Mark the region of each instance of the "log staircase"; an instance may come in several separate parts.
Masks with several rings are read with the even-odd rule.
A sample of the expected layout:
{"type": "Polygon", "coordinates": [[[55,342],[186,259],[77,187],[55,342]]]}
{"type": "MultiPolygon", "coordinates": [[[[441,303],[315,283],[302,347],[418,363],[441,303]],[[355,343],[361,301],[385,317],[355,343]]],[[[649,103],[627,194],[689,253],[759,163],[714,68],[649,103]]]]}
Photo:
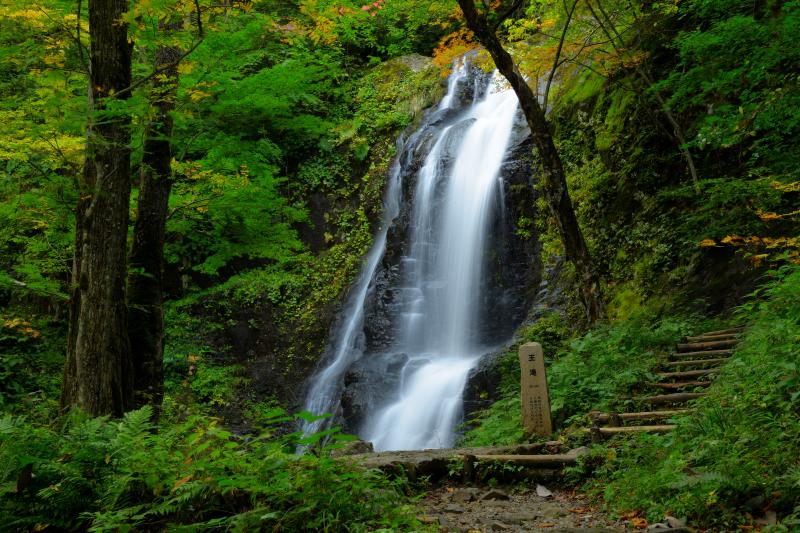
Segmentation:
{"type": "MultiPolygon", "coordinates": [[[[692,411],[692,402],[704,396],[717,374],[721,365],[731,356],[744,327],[735,328],[708,332],[684,338],[676,347],[675,352],[664,358],[654,370],[657,380],[640,383],[639,396],[632,396],[627,403],[631,410],[623,412],[609,412],[591,411],[588,415],[591,427],[585,429],[595,443],[615,435],[642,433],[663,433],[672,431],[676,426],[671,419],[692,411]]],[[[358,454],[348,458],[365,466],[391,472],[402,472],[412,480],[422,475],[434,480],[447,476],[454,464],[460,462],[464,481],[473,480],[477,464],[492,462],[512,463],[528,469],[532,476],[538,472],[556,474],[565,466],[575,464],[588,449],[583,447],[568,451],[561,448],[561,442],[553,441],[547,443],[525,444],[503,447],[463,448],[358,454]]]]}
{"type": "Polygon", "coordinates": [[[662,433],[672,431],[676,426],[668,422],[675,417],[692,411],[691,402],[706,395],[705,390],[715,378],[721,365],[730,357],[744,328],[736,327],[730,329],[706,332],[696,336],[686,337],[682,343],[677,344],[675,352],[661,362],[655,373],[659,380],[642,383],[643,395],[632,397],[629,404],[640,410],[628,412],[590,412],[588,416],[591,424],[589,430],[593,443],[617,434],[644,433],[662,433]]]}

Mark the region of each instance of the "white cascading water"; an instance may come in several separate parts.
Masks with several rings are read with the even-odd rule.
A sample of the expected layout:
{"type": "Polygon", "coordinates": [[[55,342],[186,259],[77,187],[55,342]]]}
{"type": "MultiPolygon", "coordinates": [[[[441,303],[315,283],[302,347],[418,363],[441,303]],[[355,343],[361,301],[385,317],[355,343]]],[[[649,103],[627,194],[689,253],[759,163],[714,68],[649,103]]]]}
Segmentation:
{"type": "Polygon", "coordinates": [[[458,85],[463,82],[467,75],[467,70],[468,66],[466,58],[460,58],[454,65],[453,71],[448,79],[448,86],[447,91],[440,103],[438,110],[445,110],[451,108],[455,100],[458,85]]]}
{"type": "MultiPolygon", "coordinates": [[[[363,348],[358,344],[362,343],[363,332],[364,304],[369,286],[379,263],[385,252],[388,229],[400,210],[400,180],[401,160],[399,156],[392,165],[384,200],[382,223],[355,284],[351,289],[343,311],[345,320],[334,341],[335,348],[329,364],[320,370],[310,381],[311,385],[307,393],[304,410],[317,415],[329,413],[336,414],[338,398],[342,387],[342,378],[350,364],[360,355],[363,348]]],[[[302,430],[305,435],[313,434],[322,428],[325,420],[319,419],[304,424],[302,430]]],[[[397,142],[398,152],[402,154],[403,140],[397,142]]]]}
{"type": "MultiPolygon", "coordinates": [[[[500,186],[499,172],[507,151],[517,110],[517,100],[513,91],[502,89],[499,76],[495,73],[483,98],[451,117],[469,67],[464,59],[456,63],[448,81],[448,91],[438,107],[405,143],[398,142],[398,155],[389,177],[382,224],[356,283],[352,288],[343,312],[344,319],[334,336],[326,366],[313,377],[304,408],[315,414],[340,412],[339,401],[347,368],[364,354],[364,309],[370,284],[385,253],[388,229],[400,212],[402,169],[429,131],[434,131],[430,150],[418,175],[411,210],[409,248],[401,261],[400,318],[391,353],[403,353],[407,358],[400,374],[399,386],[388,405],[370,406],[359,435],[372,442],[376,450],[404,450],[453,446],[456,428],[462,413],[462,394],[469,375],[486,349],[476,337],[486,236],[500,186]],[[439,129],[429,126],[443,119],[448,125],[439,129]]],[[[310,434],[322,428],[324,421],[306,423],[303,433],[310,434]]],[[[480,88],[476,83],[474,90],[476,96],[480,88]]]]}
{"type": "Polygon", "coordinates": [[[407,286],[402,289],[406,308],[402,315],[407,362],[403,371],[396,401],[380,410],[367,420],[362,433],[379,450],[438,448],[452,446],[455,438],[454,429],[461,415],[463,390],[470,371],[477,363],[484,350],[472,333],[477,329],[479,294],[484,262],[484,243],[499,184],[498,175],[507,150],[517,109],[517,100],[512,90],[498,90],[499,80],[495,74],[486,97],[460,117],[459,121],[473,121],[458,142],[450,139],[451,128],[444,128],[419,173],[414,203],[411,251],[405,259],[407,286]],[[441,164],[443,150],[452,150],[454,163],[448,175],[442,177],[441,164]],[[434,204],[434,192],[437,181],[446,179],[444,195],[440,204],[434,204]],[[441,205],[442,212],[434,213],[436,205],[441,205]]]}

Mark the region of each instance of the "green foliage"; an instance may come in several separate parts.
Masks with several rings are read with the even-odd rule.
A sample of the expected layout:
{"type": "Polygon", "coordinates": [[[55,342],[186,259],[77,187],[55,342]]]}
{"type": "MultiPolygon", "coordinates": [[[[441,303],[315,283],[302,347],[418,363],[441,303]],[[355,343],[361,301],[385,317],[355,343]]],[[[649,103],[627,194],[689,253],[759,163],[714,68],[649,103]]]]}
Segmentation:
{"type": "Polygon", "coordinates": [[[786,2],[777,7],[763,6],[756,8],[745,2],[729,2],[730,8],[721,11],[716,3],[698,1],[689,3],[688,14],[705,16],[704,26],[684,33],[674,43],[680,55],[680,64],[661,85],[671,91],[671,105],[677,109],[699,111],[696,136],[691,144],[702,149],[721,149],[736,148],[744,152],[741,158],[764,173],[796,174],[798,153],[795,140],[800,128],[800,88],[796,74],[800,66],[800,56],[795,45],[800,35],[800,3],[786,2]]]}
{"type": "Polygon", "coordinates": [[[660,320],[651,315],[644,314],[632,317],[624,321],[595,329],[570,344],[569,351],[556,359],[550,367],[548,375],[551,392],[551,407],[556,419],[569,421],[571,417],[582,416],[591,409],[619,408],[624,406],[616,404],[620,397],[629,396],[632,386],[648,377],[658,355],[691,330],[692,325],[689,321],[672,318],[660,320]]]}
{"type": "MultiPolygon", "coordinates": [[[[562,429],[569,424],[582,421],[586,413],[593,409],[623,409],[633,388],[638,382],[652,378],[651,371],[658,357],[684,335],[696,330],[703,321],[697,317],[659,317],[657,313],[645,309],[625,319],[599,326],[583,335],[570,339],[572,334],[563,317],[557,314],[547,315],[524,330],[522,340],[540,342],[543,346],[547,363],[547,372],[552,414],[555,424],[562,429]]],[[[502,377],[502,397],[474,420],[477,426],[469,430],[463,441],[465,445],[509,444],[523,441],[519,395],[519,366],[516,346],[504,358],[501,365],[502,377]]]]}
{"type": "Polygon", "coordinates": [[[74,229],[72,210],[77,200],[72,179],[80,169],[83,134],[82,128],[85,108],[77,97],[85,96],[86,84],[80,70],[77,49],[68,32],[60,23],[72,9],[69,2],[50,2],[46,8],[4,4],[0,9],[0,128],[0,260],[0,293],[12,292],[32,299],[53,297],[65,298],[64,281],[67,276],[74,229]]]}
{"type": "MultiPolygon", "coordinates": [[[[603,480],[597,486],[604,489],[606,501],[615,509],[643,509],[651,519],[661,518],[668,509],[674,516],[687,516],[694,522],[715,529],[734,529],[749,522],[743,510],[756,517],[767,508],[775,509],[781,515],[797,515],[800,487],[796,462],[800,449],[800,352],[798,348],[800,327],[800,270],[787,268],[772,274],[773,278],[739,309],[739,318],[749,321],[748,329],[731,360],[709,390],[709,395],[696,403],[696,414],[679,419],[677,432],[664,436],[645,436],[620,445],[596,474],[603,480]],[[759,503],[744,505],[749,499],[757,497],[759,503]]],[[[794,523],[790,521],[776,531],[791,531],[794,523]]]]}
{"type": "MultiPolygon", "coordinates": [[[[74,412],[66,421],[62,431],[32,425],[24,419],[8,416],[0,420],[0,526],[5,530],[22,530],[45,526],[65,530],[118,531],[168,528],[197,530],[220,529],[236,531],[368,531],[383,527],[398,530],[418,529],[419,525],[405,501],[399,482],[391,483],[377,473],[365,471],[347,462],[292,453],[298,443],[312,444],[323,435],[298,440],[297,434],[277,438],[272,429],[258,436],[240,438],[223,429],[214,418],[191,417],[183,423],[160,427],[157,433],[150,420],[153,413],[147,408],[126,414],[123,420],[91,419],[74,412]]],[[[274,408],[263,417],[271,427],[293,420],[282,411],[274,408]]],[[[329,434],[335,440],[347,440],[334,431],[329,434]]]]}
{"type": "Polygon", "coordinates": [[[301,4],[301,11],[310,18],[313,25],[309,33],[314,43],[336,44],[363,58],[385,59],[413,52],[429,53],[443,35],[447,34],[454,26],[454,6],[451,2],[433,1],[421,3],[414,0],[380,0],[376,2],[363,2],[359,0],[304,0],[301,4]]]}
{"type": "Polygon", "coordinates": [[[61,345],[63,334],[63,326],[47,319],[11,317],[1,314],[0,319],[0,412],[26,413],[36,419],[47,419],[52,413],[58,394],[63,363],[63,349],[61,345]]]}

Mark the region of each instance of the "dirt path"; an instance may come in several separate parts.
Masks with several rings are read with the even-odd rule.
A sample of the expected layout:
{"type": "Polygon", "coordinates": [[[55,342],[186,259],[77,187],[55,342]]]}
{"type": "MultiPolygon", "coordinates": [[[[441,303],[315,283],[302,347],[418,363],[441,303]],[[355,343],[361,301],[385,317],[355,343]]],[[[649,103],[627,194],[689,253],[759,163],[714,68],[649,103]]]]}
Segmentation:
{"type": "Polygon", "coordinates": [[[567,492],[555,490],[548,496],[538,496],[535,482],[531,488],[510,491],[505,489],[441,486],[433,490],[419,503],[425,514],[420,517],[426,523],[438,523],[443,531],[453,533],[484,533],[500,531],[513,532],[534,532],[625,531],[628,523],[610,521],[583,499],[567,492]]]}

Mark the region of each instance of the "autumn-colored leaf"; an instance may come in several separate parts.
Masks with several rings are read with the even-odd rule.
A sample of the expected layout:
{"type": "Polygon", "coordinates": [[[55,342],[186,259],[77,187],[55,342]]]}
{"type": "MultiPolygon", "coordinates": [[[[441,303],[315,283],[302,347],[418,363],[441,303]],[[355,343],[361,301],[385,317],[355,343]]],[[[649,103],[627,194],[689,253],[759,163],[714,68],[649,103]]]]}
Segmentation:
{"type": "Polygon", "coordinates": [[[179,480],[175,482],[175,483],[172,488],[173,492],[191,480],[192,476],[191,474],[190,474],[179,480]]]}

